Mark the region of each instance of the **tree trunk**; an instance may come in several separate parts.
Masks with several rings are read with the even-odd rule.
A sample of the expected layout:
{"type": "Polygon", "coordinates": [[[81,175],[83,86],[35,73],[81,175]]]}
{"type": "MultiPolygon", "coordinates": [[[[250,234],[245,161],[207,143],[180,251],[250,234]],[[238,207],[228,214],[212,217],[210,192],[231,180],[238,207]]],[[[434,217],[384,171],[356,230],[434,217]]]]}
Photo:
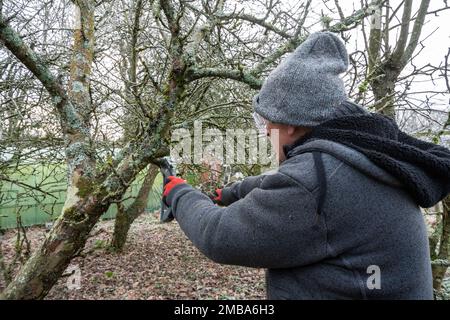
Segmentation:
{"type": "Polygon", "coordinates": [[[2,248],[2,241],[1,236],[2,238],[1,229],[0,232],[0,273],[1,275],[4,279],[5,284],[8,285],[11,281],[11,279],[9,271],[4,260],[2,248]]]}
{"type": "MultiPolygon", "coordinates": [[[[448,196],[443,202],[442,230],[442,233],[440,241],[439,252],[436,259],[443,260],[450,260],[450,219],[449,215],[450,205],[450,196],[448,196]]],[[[433,276],[433,286],[436,291],[440,291],[442,286],[442,282],[448,268],[448,266],[434,265],[432,266],[433,276]]]]}
{"type": "Polygon", "coordinates": [[[121,252],[126,241],[129,229],[131,225],[126,211],[122,203],[117,204],[117,212],[115,220],[114,231],[111,242],[111,247],[116,251],[121,252]]]}
{"type": "Polygon", "coordinates": [[[368,51],[369,53],[369,72],[368,79],[371,85],[376,101],[375,107],[376,111],[395,119],[395,86],[399,76],[408,63],[417,47],[424,23],[425,17],[428,11],[430,0],[422,0],[413,25],[412,31],[410,33],[411,15],[413,4],[413,0],[406,0],[403,4],[403,13],[401,21],[401,28],[395,48],[393,52],[389,52],[389,43],[386,43],[387,52],[381,52],[381,42],[383,32],[387,38],[390,30],[389,25],[390,18],[386,15],[384,31],[381,30],[381,6],[375,6],[375,12],[371,26],[368,51]],[[380,57],[383,53],[383,58],[380,57]]]}
{"type": "Polygon", "coordinates": [[[15,278],[0,296],[1,299],[42,299],[57,281],[69,264],[71,259],[83,248],[90,232],[102,214],[106,212],[112,202],[122,198],[129,184],[134,180],[138,173],[144,169],[153,157],[157,158],[165,155],[160,153],[161,141],[155,138],[148,137],[150,145],[143,146],[133,154],[128,155],[118,166],[116,170],[109,175],[105,181],[96,183],[92,185],[77,185],[83,197],[73,206],[64,210],[62,214],[56,221],[44,242],[32,255],[15,278]],[[153,149],[153,152],[147,152],[143,150],[153,149]]]}
{"type": "Polygon", "coordinates": [[[175,17],[176,12],[168,1],[160,1],[170,25],[172,40],[170,44],[171,67],[163,94],[165,98],[157,113],[147,122],[143,131],[136,138],[128,143],[113,160],[100,167],[95,165],[94,142],[91,138],[89,120],[92,107],[90,99],[89,76],[93,56],[94,18],[93,14],[94,2],[89,0],[74,0],[75,8],[75,40],[70,83],[67,91],[34,51],[25,44],[21,36],[0,16],[0,40],[39,80],[47,90],[51,97],[58,114],[63,134],[67,141],[66,154],[67,155],[69,186],[66,199],[62,212],[44,241],[32,255],[0,296],[0,299],[43,299],[57,281],[72,260],[83,248],[90,232],[102,214],[106,212],[110,204],[121,199],[129,186],[140,172],[152,161],[168,154],[170,121],[175,109],[185,96],[186,86],[186,66],[183,55],[183,40],[179,34],[181,29],[178,24],[180,20],[175,17]]]}
{"type": "Polygon", "coordinates": [[[44,297],[59,278],[69,263],[71,258],[79,249],[83,247],[90,230],[96,222],[101,213],[106,211],[107,205],[99,205],[99,201],[95,200],[90,197],[90,201],[83,202],[79,207],[74,207],[67,210],[59,218],[52,229],[48,237],[43,244],[31,257],[22,268],[18,275],[10,285],[6,288],[1,297],[7,299],[40,299],[44,297]]]}
{"type": "Polygon", "coordinates": [[[121,202],[118,206],[118,210],[115,221],[114,233],[112,238],[111,245],[116,251],[122,251],[127,238],[128,232],[135,219],[145,210],[154,181],[159,171],[158,167],[154,165],[150,165],[146,176],[142,184],[137,197],[129,207],[125,209],[121,202]]]}
{"type": "Polygon", "coordinates": [[[376,103],[375,108],[377,112],[388,116],[395,119],[395,84],[399,76],[400,70],[394,66],[385,65],[383,66],[379,66],[378,69],[374,74],[373,78],[371,82],[372,89],[375,97],[376,103]]]}

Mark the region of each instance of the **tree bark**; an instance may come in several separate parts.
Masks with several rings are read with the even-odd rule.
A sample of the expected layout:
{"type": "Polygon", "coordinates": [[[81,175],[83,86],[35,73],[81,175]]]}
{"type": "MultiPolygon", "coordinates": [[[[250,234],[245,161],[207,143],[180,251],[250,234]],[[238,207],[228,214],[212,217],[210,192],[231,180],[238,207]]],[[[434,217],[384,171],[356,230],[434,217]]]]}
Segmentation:
{"type": "MultiPolygon", "coordinates": [[[[409,32],[411,21],[412,0],[406,0],[403,5],[403,13],[399,38],[398,38],[394,52],[391,54],[388,52],[384,53],[384,57],[380,59],[381,53],[381,24],[377,22],[372,24],[369,41],[369,70],[368,79],[373,91],[376,101],[375,107],[376,111],[391,117],[395,119],[395,86],[398,80],[399,75],[411,59],[418,44],[430,2],[430,0],[422,0],[414,23],[412,33],[409,32]]],[[[386,20],[385,29],[389,28],[389,24],[386,20]]],[[[380,14],[380,7],[375,10],[380,14]]],[[[388,34],[389,30],[385,30],[384,33],[388,34]]]]}
{"type": "MultiPolygon", "coordinates": [[[[179,64],[173,65],[165,101],[153,119],[148,122],[144,132],[134,141],[129,142],[111,164],[101,169],[96,169],[88,120],[92,109],[89,94],[89,76],[93,50],[93,24],[93,1],[74,1],[76,8],[76,22],[73,60],[71,66],[71,80],[68,94],[33,50],[23,42],[22,38],[0,17],[0,38],[5,45],[40,81],[50,94],[60,117],[60,124],[68,145],[66,152],[68,165],[69,183],[66,200],[62,213],[55,223],[44,242],[35,251],[1,295],[0,299],[43,299],[57,281],[69,264],[72,258],[82,250],[90,232],[102,214],[106,212],[110,204],[121,199],[129,186],[136,177],[152,160],[167,155],[168,135],[171,115],[184,91],[184,70],[179,64]]],[[[178,53],[173,57],[180,57],[178,53]]]]}
{"type": "Polygon", "coordinates": [[[166,150],[161,147],[162,141],[153,137],[147,137],[148,143],[122,160],[117,169],[110,173],[106,179],[90,185],[86,185],[80,190],[84,195],[75,205],[66,209],[56,221],[43,244],[35,251],[0,297],[2,299],[43,299],[59,278],[69,264],[71,259],[83,248],[90,232],[102,214],[106,212],[110,204],[122,198],[129,184],[134,180],[138,173],[144,169],[152,159],[165,155],[166,150]]]}
{"type": "MultiPolygon", "coordinates": [[[[437,256],[438,260],[450,260],[450,219],[449,215],[450,209],[450,196],[448,196],[443,202],[442,230],[440,241],[439,252],[437,256]]],[[[442,265],[432,265],[433,279],[433,286],[436,291],[440,291],[442,287],[442,282],[445,276],[448,266],[442,265]]]]}
{"type": "Polygon", "coordinates": [[[146,176],[138,193],[137,197],[129,207],[125,209],[121,202],[118,206],[118,210],[115,221],[114,231],[111,243],[112,248],[117,251],[122,251],[126,241],[130,227],[136,218],[145,210],[154,181],[160,169],[154,165],[150,165],[146,176]]]}
{"type": "Polygon", "coordinates": [[[373,74],[373,79],[371,82],[371,84],[375,98],[377,102],[375,106],[375,110],[379,113],[383,114],[395,119],[395,85],[399,76],[400,72],[399,68],[393,65],[386,63],[383,65],[378,67],[376,71],[373,74]]]}
{"type": "Polygon", "coordinates": [[[1,230],[0,232],[0,273],[1,275],[4,279],[5,284],[8,285],[11,281],[11,277],[8,269],[4,260],[4,258],[2,248],[2,241],[1,236],[2,238],[1,230]]]}
{"type": "MultiPolygon", "coordinates": [[[[73,60],[71,66],[71,76],[68,91],[54,78],[48,68],[30,47],[25,45],[20,36],[0,17],[0,38],[7,48],[38,78],[49,93],[57,110],[63,133],[67,141],[67,156],[69,179],[69,187],[66,202],[63,211],[44,242],[33,254],[3,293],[2,298],[11,299],[37,299],[45,297],[67,267],[72,259],[84,246],[89,233],[102,214],[108,210],[110,204],[121,200],[125,191],[138,174],[153,160],[168,153],[170,120],[175,109],[184,98],[187,82],[204,77],[220,76],[231,78],[247,83],[256,88],[261,84],[259,77],[263,70],[287,52],[292,51],[303,39],[301,32],[304,18],[300,23],[293,37],[251,70],[231,69],[231,74],[212,68],[199,69],[192,65],[195,61],[185,51],[184,29],[180,24],[183,20],[183,6],[175,5],[175,1],[153,1],[161,7],[165,17],[164,25],[170,32],[171,39],[166,43],[171,67],[162,91],[165,99],[158,111],[147,124],[145,130],[135,137],[108,166],[99,172],[95,164],[93,141],[90,136],[89,119],[92,108],[89,96],[89,78],[92,61],[94,33],[93,22],[93,13],[94,1],[86,0],[73,0],[77,11],[73,60]]],[[[369,14],[364,9],[338,25],[339,29],[349,24],[353,24],[369,14]]]]}

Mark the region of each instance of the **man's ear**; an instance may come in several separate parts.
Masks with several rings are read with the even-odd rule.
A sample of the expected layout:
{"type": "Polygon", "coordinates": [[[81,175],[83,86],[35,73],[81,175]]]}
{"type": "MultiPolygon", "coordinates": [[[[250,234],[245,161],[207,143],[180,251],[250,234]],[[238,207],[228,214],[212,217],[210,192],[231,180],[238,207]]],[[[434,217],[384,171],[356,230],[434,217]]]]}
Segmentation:
{"type": "Polygon", "coordinates": [[[298,129],[294,126],[290,126],[290,124],[287,129],[287,131],[288,135],[292,136],[293,135],[296,133],[296,129],[298,129]]]}

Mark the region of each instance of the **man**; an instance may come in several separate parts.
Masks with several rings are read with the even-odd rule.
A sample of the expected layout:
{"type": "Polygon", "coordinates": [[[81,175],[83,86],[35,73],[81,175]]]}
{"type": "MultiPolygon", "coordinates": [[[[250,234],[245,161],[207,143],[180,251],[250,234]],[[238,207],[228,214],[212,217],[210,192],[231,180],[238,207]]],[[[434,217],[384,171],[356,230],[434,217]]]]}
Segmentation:
{"type": "Polygon", "coordinates": [[[271,136],[281,165],[274,174],[251,177],[218,191],[216,200],[227,207],[219,207],[208,197],[176,177],[171,177],[163,192],[181,228],[196,247],[208,257],[219,263],[261,268],[266,268],[267,296],[271,299],[432,299],[433,295],[429,248],[426,227],[419,206],[430,207],[442,199],[450,192],[450,152],[445,148],[415,139],[400,131],[393,120],[383,116],[369,113],[357,105],[348,101],[340,75],[348,68],[348,56],[342,41],[331,33],[314,33],[270,74],[254,101],[255,111],[265,125],[269,135],[271,129],[279,129],[278,140],[271,136]]]}

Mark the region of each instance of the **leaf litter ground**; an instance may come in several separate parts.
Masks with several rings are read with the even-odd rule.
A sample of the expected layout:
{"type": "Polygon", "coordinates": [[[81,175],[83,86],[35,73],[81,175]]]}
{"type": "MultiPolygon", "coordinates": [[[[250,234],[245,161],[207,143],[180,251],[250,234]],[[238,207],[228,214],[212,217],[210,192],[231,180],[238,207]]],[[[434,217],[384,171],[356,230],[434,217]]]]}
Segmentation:
{"type": "MultiPolygon", "coordinates": [[[[161,224],[153,214],[143,214],[133,223],[123,253],[112,252],[108,246],[113,231],[114,221],[103,221],[98,223],[80,256],[73,259],[70,267],[79,269],[81,273],[80,289],[73,289],[68,283],[73,282],[74,278],[66,273],[51,290],[46,299],[265,299],[264,270],[236,266],[220,265],[209,260],[196,249],[183,233],[176,222],[161,224]]],[[[13,260],[16,231],[10,230],[3,236],[2,247],[7,265],[13,260]]],[[[27,236],[30,240],[33,249],[45,238],[45,227],[32,227],[27,230],[27,236]]],[[[4,286],[3,277],[0,277],[0,291],[4,286]]]]}

